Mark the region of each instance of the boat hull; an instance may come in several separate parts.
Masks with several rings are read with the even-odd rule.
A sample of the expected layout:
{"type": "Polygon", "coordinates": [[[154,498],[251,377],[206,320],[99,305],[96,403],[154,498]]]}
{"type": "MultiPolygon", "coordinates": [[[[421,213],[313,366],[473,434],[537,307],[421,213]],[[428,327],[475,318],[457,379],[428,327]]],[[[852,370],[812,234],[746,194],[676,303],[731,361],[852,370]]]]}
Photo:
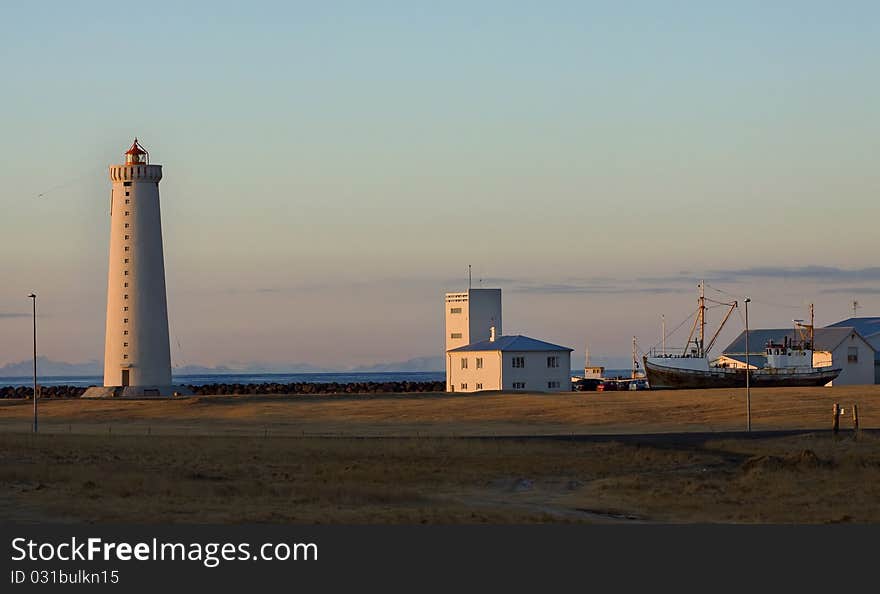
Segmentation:
{"type": "MultiPolygon", "coordinates": [[[[746,382],[746,370],[729,368],[687,369],[655,364],[644,358],[644,364],[650,389],[698,389],[744,387],[746,382]]],[[[823,386],[837,377],[842,370],[821,368],[810,371],[789,371],[780,369],[762,370],[751,370],[750,385],[754,387],[804,387],[823,386]]]]}

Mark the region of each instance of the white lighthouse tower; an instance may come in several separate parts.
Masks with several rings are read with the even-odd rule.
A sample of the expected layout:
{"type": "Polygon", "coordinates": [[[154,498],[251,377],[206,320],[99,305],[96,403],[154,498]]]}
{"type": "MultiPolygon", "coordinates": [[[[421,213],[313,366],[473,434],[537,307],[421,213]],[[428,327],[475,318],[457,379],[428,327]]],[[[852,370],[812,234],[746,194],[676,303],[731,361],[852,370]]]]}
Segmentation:
{"type": "Polygon", "coordinates": [[[180,389],[172,388],[168,321],[158,183],[162,177],[162,166],[149,163],[149,154],[136,139],[125,155],[125,164],[109,166],[109,173],[112,184],[110,207],[111,216],[104,369],[104,388],[91,388],[84,395],[94,397],[132,397],[169,396],[180,389]]]}

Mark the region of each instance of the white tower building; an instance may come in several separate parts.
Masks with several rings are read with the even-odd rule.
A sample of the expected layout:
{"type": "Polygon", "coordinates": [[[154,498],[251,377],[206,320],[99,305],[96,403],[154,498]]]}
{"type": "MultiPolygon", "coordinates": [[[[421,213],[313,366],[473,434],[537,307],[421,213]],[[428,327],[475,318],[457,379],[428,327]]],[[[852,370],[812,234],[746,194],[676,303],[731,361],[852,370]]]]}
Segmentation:
{"type": "MultiPolygon", "coordinates": [[[[447,352],[467,345],[489,339],[492,328],[497,336],[502,336],[502,300],[501,289],[469,289],[463,292],[445,293],[445,343],[447,352]]],[[[449,367],[449,359],[447,356],[447,383],[452,376],[449,367]]]]}
{"type": "Polygon", "coordinates": [[[149,154],[136,140],[125,154],[125,164],[109,166],[109,172],[112,183],[110,210],[111,219],[104,369],[104,389],[90,389],[85,396],[120,396],[135,397],[172,395],[169,334],[158,184],[162,177],[162,166],[149,163],[149,154]]]}

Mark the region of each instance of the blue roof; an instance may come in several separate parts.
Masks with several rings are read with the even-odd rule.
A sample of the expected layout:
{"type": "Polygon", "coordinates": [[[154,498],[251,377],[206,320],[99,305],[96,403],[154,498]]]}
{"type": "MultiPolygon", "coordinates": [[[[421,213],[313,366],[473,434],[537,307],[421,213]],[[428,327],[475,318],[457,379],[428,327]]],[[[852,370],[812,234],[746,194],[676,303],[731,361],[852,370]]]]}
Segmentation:
{"type": "Polygon", "coordinates": [[[880,317],[854,317],[830,325],[827,327],[851,327],[856,329],[862,336],[866,338],[874,335],[880,333],[880,317]]]}
{"type": "Polygon", "coordinates": [[[498,336],[495,341],[485,340],[454,349],[449,352],[480,351],[504,351],[523,352],[546,351],[573,351],[573,349],[546,342],[520,335],[498,336]]]}

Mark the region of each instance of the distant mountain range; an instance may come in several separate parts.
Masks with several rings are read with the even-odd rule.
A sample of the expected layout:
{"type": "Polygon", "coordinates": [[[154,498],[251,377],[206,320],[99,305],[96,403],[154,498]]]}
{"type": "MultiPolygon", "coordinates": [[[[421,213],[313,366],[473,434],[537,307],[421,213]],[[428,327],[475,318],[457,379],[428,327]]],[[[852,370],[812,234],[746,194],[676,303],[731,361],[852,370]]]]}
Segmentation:
{"type": "MultiPolygon", "coordinates": [[[[88,376],[101,375],[103,371],[103,363],[93,360],[83,363],[69,363],[50,360],[44,356],[38,356],[37,360],[38,374],[44,376],[88,376]]],[[[0,377],[25,377],[33,375],[33,360],[26,360],[15,363],[10,363],[0,367],[0,377]]]]}
{"type": "MultiPolygon", "coordinates": [[[[227,374],[270,373],[321,373],[344,372],[394,372],[443,371],[445,367],[443,356],[419,357],[400,362],[382,363],[352,368],[326,368],[304,363],[276,364],[247,363],[212,366],[187,365],[173,368],[173,375],[227,374]]],[[[103,363],[96,360],[80,363],[71,363],[51,360],[44,356],[37,358],[39,376],[99,376],[103,374],[103,363]]],[[[28,377],[34,372],[32,359],[0,366],[0,377],[28,377]]]]}

